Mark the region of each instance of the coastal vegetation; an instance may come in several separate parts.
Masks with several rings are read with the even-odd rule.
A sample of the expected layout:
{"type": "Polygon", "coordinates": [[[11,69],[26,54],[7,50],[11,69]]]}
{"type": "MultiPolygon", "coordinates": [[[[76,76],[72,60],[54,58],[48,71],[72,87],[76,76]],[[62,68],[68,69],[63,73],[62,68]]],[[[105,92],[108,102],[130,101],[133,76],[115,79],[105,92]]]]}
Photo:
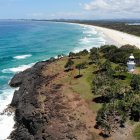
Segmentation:
{"type": "Polygon", "coordinates": [[[135,129],[133,133],[134,137],[138,140],[140,139],[140,125],[138,125],[135,129]]]}
{"type": "Polygon", "coordinates": [[[116,140],[121,139],[128,139],[130,135],[136,139],[140,139],[139,135],[140,131],[139,123],[140,119],[140,91],[139,93],[140,85],[140,68],[138,62],[136,69],[137,73],[129,73],[127,70],[126,61],[132,52],[139,63],[139,58],[140,54],[138,49],[134,46],[127,45],[120,48],[113,45],[105,45],[98,48],[93,47],[90,51],[84,50],[77,53],[70,52],[68,56],[58,57],[58,59],[52,58],[50,60],[39,62],[29,69],[21,73],[15,75],[13,79],[10,82],[10,86],[15,87],[20,87],[19,90],[15,91],[11,106],[15,108],[15,116],[16,126],[17,126],[10,136],[12,140],[17,139],[42,139],[40,140],[48,139],[71,139],[84,140],[88,139],[103,140],[107,137],[110,140],[115,136],[116,140]]]}
{"type": "MultiPolygon", "coordinates": [[[[117,131],[120,128],[125,128],[125,124],[130,121],[139,122],[140,118],[140,78],[139,74],[134,74],[128,73],[127,68],[127,61],[131,53],[133,53],[136,59],[136,62],[139,62],[140,58],[140,50],[134,46],[128,45],[123,46],[119,48],[113,45],[105,45],[98,48],[92,48],[87,54],[85,50],[78,53],[70,53],[68,60],[71,59],[73,60],[73,67],[78,69],[80,76],[82,69],[82,75],[83,75],[75,85],[75,80],[73,80],[72,89],[80,94],[84,98],[86,99],[90,106],[97,114],[95,127],[101,130],[100,134],[104,137],[108,137],[112,136],[113,132],[117,131]],[[83,88],[83,83],[84,83],[84,87],[83,88]],[[85,84],[88,83],[88,86],[85,84]],[[87,89],[87,91],[83,89],[87,89]]],[[[136,136],[139,130],[139,129],[134,132],[136,136]]],[[[137,63],[138,68],[140,63],[137,63]]]]}
{"type": "Polygon", "coordinates": [[[67,71],[72,70],[72,67],[74,63],[72,60],[73,59],[68,59],[67,63],[66,63],[65,67],[67,71]]]}

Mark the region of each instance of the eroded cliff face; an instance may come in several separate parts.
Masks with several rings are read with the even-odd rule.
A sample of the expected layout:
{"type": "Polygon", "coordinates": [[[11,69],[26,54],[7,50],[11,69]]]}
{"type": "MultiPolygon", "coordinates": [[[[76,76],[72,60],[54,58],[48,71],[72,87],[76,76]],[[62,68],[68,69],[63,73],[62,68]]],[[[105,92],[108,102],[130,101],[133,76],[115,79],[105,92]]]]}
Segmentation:
{"type": "Polygon", "coordinates": [[[15,107],[15,129],[10,135],[11,140],[88,140],[93,139],[93,135],[91,132],[91,130],[94,126],[91,119],[92,115],[90,111],[88,111],[86,103],[80,98],[80,96],[73,93],[72,94],[70,90],[65,90],[69,87],[64,83],[60,82],[62,77],[65,77],[59,72],[51,72],[49,68],[55,67],[54,62],[44,61],[46,62],[40,62],[35,65],[31,68],[14,76],[10,83],[10,87],[19,87],[19,90],[15,91],[11,105],[13,107],[15,107]],[[85,115],[89,117],[88,124],[84,119],[85,115]],[[70,93],[67,94],[65,93],[66,91],[70,93]]]}

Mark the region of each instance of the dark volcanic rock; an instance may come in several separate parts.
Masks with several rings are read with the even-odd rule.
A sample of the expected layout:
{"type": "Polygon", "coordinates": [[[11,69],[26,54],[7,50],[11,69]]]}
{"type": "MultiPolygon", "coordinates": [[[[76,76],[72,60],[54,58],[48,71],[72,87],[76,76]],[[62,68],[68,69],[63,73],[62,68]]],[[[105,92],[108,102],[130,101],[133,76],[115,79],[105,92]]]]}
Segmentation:
{"type": "Polygon", "coordinates": [[[42,124],[44,121],[40,112],[41,111],[37,111],[41,106],[40,102],[38,100],[39,92],[38,94],[37,89],[42,85],[40,84],[44,82],[44,77],[41,76],[41,69],[43,69],[44,65],[48,65],[49,64],[48,60],[47,62],[40,62],[35,65],[31,68],[26,70],[23,72],[16,74],[10,82],[9,85],[12,87],[19,87],[19,90],[16,90],[13,97],[11,104],[11,106],[16,108],[15,115],[16,127],[15,131],[13,131],[11,135],[11,139],[16,140],[33,140],[35,139],[34,136],[40,128],[42,124]]]}
{"type": "Polygon", "coordinates": [[[43,69],[47,70],[47,66],[51,63],[48,61],[44,61],[46,62],[40,62],[36,64],[31,68],[26,70],[25,71],[15,75],[11,81],[10,82],[10,86],[15,87],[19,87],[19,90],[16,90],[13,97],[11,104],[12,107],[15,107],[15,129],[11,134],[10,136],[11,140],[77,140],[75,133],[75,132],[79,131],[80,133],[84,130],[86,130],[86,126],[84,125],[81,126],[79,120],[78,120],[73,117],[72,118],[71,108],[68,104],[69,100],[61,93],[61,89],[62,85],[60,84],[56,84],[55,85],[54,80],[57,76],[57,74],[54,75],[49,73],[45,76],[43,76],[42,71],[43,69]],[[43,85],[45,85],[45,89],[42,90],[43,85]]]}

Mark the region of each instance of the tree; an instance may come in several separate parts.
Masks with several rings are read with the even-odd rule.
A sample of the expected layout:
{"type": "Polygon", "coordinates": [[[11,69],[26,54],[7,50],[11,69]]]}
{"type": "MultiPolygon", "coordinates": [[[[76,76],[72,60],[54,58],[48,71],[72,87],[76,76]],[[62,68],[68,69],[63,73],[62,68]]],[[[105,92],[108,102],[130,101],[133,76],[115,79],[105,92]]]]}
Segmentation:
{"type": "Polygon", "coordinates": [[[134,50],[138,50],[139,49],[135,46],[127,44],[128,45],[124,45],[119,48],[122,49],[124,51],[126,51],[130,53],[133,53],[134,50]]]}
{"type": "Polygon", "coordinates": [[[111,62],[108,60],[107,60],[101,65],[101,69],[105,70],[106,71],[110,69],[111,69],[111,62]]]}
{"type": "Polygon", "coordinates": [[[90,54],[89,59],[91,59],[92,63],[98,64],[99,60],[99,55],[100,57],[98,48],[93,48],[90,50],[90,54]]]}
{"type": "Polygon", "coordinates": [[[113,79],[112,79],[105,74],[98,74],[93,81],[93,90],[94,94],[99,95],[101,95],[103,99],[107,97],[109,95],[109,91],[112,89],[110,89],[112,85],[113,83],[114,85],[114,83],[113,79]]]}
{"type": "Polygon", "coordinates": [[[78,54],[84,56],[88,55],[89,52],[85,49],[84,50],[79,52],[78,54]]]}
{"type": "Polygon", "coordinates": [[[111,86],[110,84],[110,90],[109,90],[107,95],[108,97],[113,103],[114,105],[115,99],[116,99],[120,96],[121,92],[121,85],[117,83],[114,82],[111,86]]]}
{"type": "Polygon", "coordinates": [[[81,75],[80,71],[82,70],[80,69],[84,69],[86,65],[86,62],[82,62],[84,63],[80,63],[76,65],[76,69],[80,70],[79,71],[79,77],[81,75]]]}
{"type": "Polygon", "coordinates": [[[140,75],[134,75],[132,78],[130,85],[134,91],[139,91],[140,89],[140,75]]]}
{"type": "Polygon", "coordinates": [[[68,60],[65,66],[64,67],[68,70],[72,70],[72,67],[74,63],[75,62],[71,60],[73,59],[68,59],[68,60]]]}
{"type": "Polygon", "coordinates": [[[124,80],[126,78],[125,73],[126,71],[127,73],[127,67],[123,65],[119,65],[115,67],[115,73],[118,78],[124,80]]]}
{"type": "Polygon", "coordinates": [[[115,67],[115,71],[120,72],[118,73],[127,72],[127,70],[126,66],[123,66],[119,65],[115,67]]]}
{"type": "Polygon", "coordinates": [[[52,57],[48,60],[52,62],[56,60],[54,59],[56,58],[52,57]]]}
{"type": "Polygon", "coordinates": [[[76,54],[72,52],[70,52],[69,55],[70,58],[74,58],[76,54]]]}
{"type": "Polygon", "coordinates": [[[114,70],[112,69],[111,62],[108,60],[106,60],[101,66],[100,64],[100,68],[107,76],[112,77],[114,73],[114,70]]]}
{"type": "Polygon", "coordinates": [[[105,45],[100,47],[100,52],[102,52],[106,58],[110,58],[110,57],[114,52],[114,51],[118,49],[116,46],[112,45],[105,45]]]}
{"type": "Polygon", "coordinates": [[[137,120],[135,121],[139,121],[140,119],[140,97],[136,95],[136,97],[137,97],[133,103],[133,105],[131,109],[131,115],[132,119],[137,120]]]}
{"type": "Polygon", "coordinates": [[[60,53],[57,57],[59,58],[57,59],[60,59],[64,56],[61,54],[60,53]]]}
{"type": "Polygon", "coordinates": [[[96,123],[98,127],[102,129],[104,135],[109,136],[111,135],[111,131],[114,125],[113,123],[115,119],[113,115],[112,114],[112,108],[111,104],[104,104],[103,106],[98,112],[96,119],[97,123],[96,123]]]}

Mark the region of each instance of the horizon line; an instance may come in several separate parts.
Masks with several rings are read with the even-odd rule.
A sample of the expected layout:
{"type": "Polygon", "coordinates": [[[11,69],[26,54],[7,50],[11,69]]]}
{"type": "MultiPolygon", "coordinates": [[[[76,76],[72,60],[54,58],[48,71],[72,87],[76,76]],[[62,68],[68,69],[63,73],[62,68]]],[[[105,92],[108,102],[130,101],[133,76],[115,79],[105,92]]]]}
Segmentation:
{"type": "Polygon", "coordinates": [[[4,19],[0,18],[0,20],[45,20],[49,21],[56,20],[70,20],[68,21],[73,20],[81,20],[81,21],[85,20],[86,22],[86,20],[91,21],[96,21],[100,20],[98,21],[103,20],[140,20],[140,18],[109,18],[95,19],[77,19],[79,18],[75,19],[70,18],[72,19],[62,18],[57,19],[57,18],[52,19],[48,19],[42,18],[43,19],[33,18],[6,18],[4,19]]]}

